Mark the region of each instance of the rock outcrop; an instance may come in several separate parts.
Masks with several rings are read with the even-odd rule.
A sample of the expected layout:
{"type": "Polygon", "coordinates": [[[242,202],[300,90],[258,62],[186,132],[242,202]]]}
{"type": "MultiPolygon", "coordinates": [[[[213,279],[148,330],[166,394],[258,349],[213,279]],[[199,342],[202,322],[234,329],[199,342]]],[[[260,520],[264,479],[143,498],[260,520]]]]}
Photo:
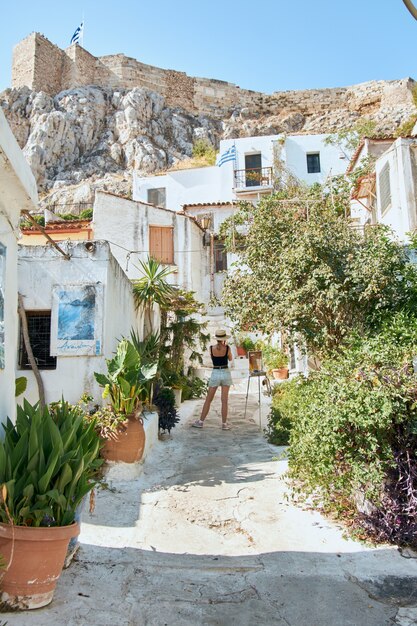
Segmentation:
{"type": "Polygon", "coordinates": [[[168,106],[164,95],[143,87],[128,89],[113,89],[109,87],[85,86],[63,91],[53,96],[24,87],[7,90],[0,95],[0,104],[33,171],[41,192],[54,202],[91,202],[96,188],[130,196],[132,170],[152,174],[172,167],[177,161],[191,156],[194,140],[204,137],[216,148],[221,138],[284,133],[330,133],[350,126],[363,117],[375,120],[379,131],[387,136],[417,112],[412,92],[415,83],[410,78],[399,81],[381,81],[337,89],[314,90],[299,92],[278,92],[270,96],[255,93],[250,105],[231,108],[223,119],[217,114],[195,113],[180,107],[168,106]]]}

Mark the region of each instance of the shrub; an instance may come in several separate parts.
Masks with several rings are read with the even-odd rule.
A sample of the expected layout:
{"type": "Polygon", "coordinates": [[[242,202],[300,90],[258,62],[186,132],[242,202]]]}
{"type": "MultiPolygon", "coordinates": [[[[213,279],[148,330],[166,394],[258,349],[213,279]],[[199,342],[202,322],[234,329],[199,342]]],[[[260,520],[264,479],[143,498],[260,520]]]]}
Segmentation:
{"type": "Polygon", "coordinates": [[[156,383],[154,392],[153,401],[158,410],[159,416],[159,430],[171,432],[171,430],[179,420],[178,413],[175,407],[175,396],[173,390],[168,387],[164,387],[156,383]]]}
{"type": "Polygon", "coordinates": [[[184,400],[197,399],[203,397],[207,392],[208,383],[200,378],[195,376],[193,377],[187,378],[182,388],[182,399],[184,400]]]}
{"type": "Polygon", "coordinates": [[[356,522],[370,534],[378,539],[416,545],[417,525],[417,376],[413,369],[412,358],[417,352],[417,318],[400,312],[388,320],[377,335],[363,338],[353,338],[341,355],[324,363],[320,372],[314,373],[299,389],[299,398],[295,406],[292,431],[290,437],[290,474],[308,494],[316,494],[325,508],[355,518],[356,522]],[[358,512],[358,495],[367,499],[367,512],[358,512]]]}
{"type": "Polygon", "coordinates": [[[265,433],[269,442],[276,445],[288,445],[291,431],[296,413],[300,387],[304,381],[300,376],[291,380],[275,385],[273,389],[273,395],[271,409],[268,418],[268,424],[265,433]]]}
{"type": "Polygon", "coordinates": [[[200,138],[195,141],[193,145],[192,156],[196,159],[200,159],[205,161],[209,165],[214,165],[216,160],[216,153],[215,149],[207,138],[200,138]]]}

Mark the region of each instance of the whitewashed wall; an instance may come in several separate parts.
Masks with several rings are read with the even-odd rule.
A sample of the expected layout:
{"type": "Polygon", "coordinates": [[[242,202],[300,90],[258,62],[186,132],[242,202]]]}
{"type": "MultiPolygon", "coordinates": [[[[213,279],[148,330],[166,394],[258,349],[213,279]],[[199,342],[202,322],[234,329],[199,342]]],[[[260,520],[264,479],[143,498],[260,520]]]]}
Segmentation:
{"type": "Polygon", "coordinates": [[[133,279],[141,277],[141,271],[137,268],[139,259],[146,260],[149,253],[149,226],[171,226],[174,230],[174,259],[175,265],[170,267],[175,271],[168,279],[171,283],[195,292],[197,299],[202,299],[204,278],[208,271],[208,251],[203,245],[203,232],[191,218],[168,210],[160,209],[148,204],[127,200],[114,195],[97,191],[94,206],[93,224],[94,238],[108,240],[113,254],[129,278],[133,279]],[[128,251],[135,251],[129,257],[128,251]]]}
{"type": "Polygon", "coordinates": [[[140,177],[134,172],[133,179],[133,199],[137,201],[148,202],[147,192],[150,188],[166,188],[166,208],[176,211],[180,211],[183,205],[189,203],[225,201],[232,200],[233,196],[232,190],[233,184],[233,163],[229,162],[220,167],[215,166],[189,169],[170,172],[164,175],[140,177]]]}
{"type": "Polygon", "coordinates": [[[0,422],[5,420],[8,415],[14,421],[16,408],[15,391],[15,374],[17,359],[18,324],[17,305],[17,239],[19,235],[18,226],[21,209],[33,210],[37,202],[37,192],[35,180],[11,131],[0,107],[0,241],[6,248],[6,257],[4,297],[5,369],[0,368],[0,422]]]}
{"type": "Polygon", "coordinates": [[[338,147],[327,145],[323,142],[328,135],[273,135],[222,140],[219,149],[219,155],[223,154],[234,145],[236,149],[236,162],[228,161],[220,167],[195,168],[170,172],[162,175],[142,177],[135,173],[133,179],[133,200],[147,202],[147,191],[152,188],[166,188],[166,207],[179,212],[184,204],[226,202],[237,198],[258,201],[261,193],[265,191],[260,188],[252,188],[240,189],[240,193],[235,194],[234,170],[245,170],[245,156],[254,153],[262,153],[262,167],[274,167],[274,161],[278,156],[284,164],[298,179],[310,184],[317,182],[324,182],[330,172],[335,175],[344,173],[349,163],[348,158],[339,158],[344,154],[338,147]],[[307,170],[307,153],[320,152],[321,173],[309,174],[307,170]]]}
{"type": "Polygon", "coordinates": [[[404,139],[400,138],[378,159],[375,165],[376,179],[377,211],[377,221],[390,227],[401,240],[407,240],[409,232],[413,231],[417,225],[417,187],[416,156],[417,141],[412,139],[404,139]],[[390,178],[391,202],[389,207],[383,214],[381,210],[380,175],[381,170],[387,163],[389,164],[390,178]]]}
{"type": "MultiPolygon", "coordinates": [[[[71,254],[71,260],[66,260],[51,246],[20,246],[18,259],[19,289],[23,297],[26,310],[50,310],[52,306],[52,288],[56,285],[62,286],[78,284],[102,284],[104,289],[103,320],[103,354],[98,356],[58,356],[56,370],[40,370],[45,388],[46,402],[56,401],[63,397],[71,403],[76,403],[84,392],[91,393],[97,402],[101,401],[101,390],[95,381],[94,372],[106,372],[105,358],[111,357],[121,336],[129,336],[132,328],[138,330],[139,322],[138,315],[135,310],[131,286],[130,282],[111,253],[107,242],[95,241],[93,250],[88,251],[84,242],[62,244],[62,248],[71,254]]],[[[28,380],[28,388],[25,395],[29,401],[34,402],[38,397],[35,378],[30,370],[18,370],[17,374],[27,376],[28,380]]]]}
{"type": "Polygon", "coordinates": [[[285,166],[294,176],[310,185],[316,183],[324,183],[329,174],[334,175],[342,174],[346,171],[349,161],[339,147],[325,144],[326,134],[319,135],[295,135],[287,137],[282,152],[282,156],[285,166]],[[320,163],[321,169],[320,173],[307,173],[307,153],[320,153],[320,163]]]}

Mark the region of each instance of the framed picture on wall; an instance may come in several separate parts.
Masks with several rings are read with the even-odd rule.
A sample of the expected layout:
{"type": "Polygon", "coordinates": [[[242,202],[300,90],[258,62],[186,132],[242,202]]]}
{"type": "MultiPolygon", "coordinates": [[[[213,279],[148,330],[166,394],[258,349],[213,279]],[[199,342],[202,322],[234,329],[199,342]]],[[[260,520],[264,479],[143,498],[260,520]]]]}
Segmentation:
{"type": "Polygon", "coordinates": [[[55,356],[83,356],[87,355],[98,356],[102,354],[102,349],[104,290],[102,283],[97,284],[59,285],[53,287],[53,298],[51,322],[51,354],[55,356]]]}

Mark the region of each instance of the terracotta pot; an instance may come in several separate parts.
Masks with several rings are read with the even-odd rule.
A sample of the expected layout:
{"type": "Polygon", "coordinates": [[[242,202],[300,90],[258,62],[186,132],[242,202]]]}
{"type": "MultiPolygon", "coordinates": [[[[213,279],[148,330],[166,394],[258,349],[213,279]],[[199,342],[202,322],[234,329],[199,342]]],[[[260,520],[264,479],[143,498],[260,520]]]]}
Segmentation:
{"type": "Polygon", "coordinates": [[[289,371],[288,368],[281,368],[277,369],[272,369],[271,371],[274,379],[279,380],[283,380],[288,379],[289,375],[289,371]]]}
{"type": "Polygon", "coordinates": [[[39,608],[49,604],[52,600],[57,581],[61,573],[70,539],[80,533],[79,525],[75,523],[69,526],[57,527],[33,527],[16,526],[0,523],[0,553],[4,558],[6,565],[10,563],[1,581],[1,599],[8,607],[22,610],[39,608]]]}
{"type": "Polygon", "coordinates": [[[104,446],[101,450],[101,456],[108,461],[121,461],[127,463],[132,463],[140,461],[143,455],[145,444],[145,433],[143,425],[143,418],[130,415],[127,418],[127,422],[125,427],[119,429],[112,437],[107,439],[104,446]]]}
{"type": "Polygon", "coordinates": [[[240,356],[246,357],[247,355],[246,350],[244,348],[240,347],[236,347],[237,351],[237,355],[240,356]]]}

